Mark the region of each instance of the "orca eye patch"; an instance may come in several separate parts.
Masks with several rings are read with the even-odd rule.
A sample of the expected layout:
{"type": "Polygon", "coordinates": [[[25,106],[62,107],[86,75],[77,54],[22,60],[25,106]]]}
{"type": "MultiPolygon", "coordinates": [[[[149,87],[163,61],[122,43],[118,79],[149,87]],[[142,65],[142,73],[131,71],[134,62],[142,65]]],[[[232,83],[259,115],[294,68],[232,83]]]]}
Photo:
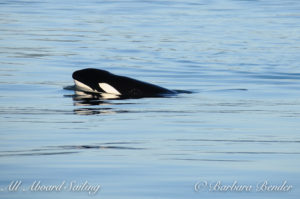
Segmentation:
{"type": "Polygon", "coordinates": [[[106,83],[99,83],[99,87],[107,93],[119,95],[121,95],[121,93],[113,87],[110,85],[106,83]]]}

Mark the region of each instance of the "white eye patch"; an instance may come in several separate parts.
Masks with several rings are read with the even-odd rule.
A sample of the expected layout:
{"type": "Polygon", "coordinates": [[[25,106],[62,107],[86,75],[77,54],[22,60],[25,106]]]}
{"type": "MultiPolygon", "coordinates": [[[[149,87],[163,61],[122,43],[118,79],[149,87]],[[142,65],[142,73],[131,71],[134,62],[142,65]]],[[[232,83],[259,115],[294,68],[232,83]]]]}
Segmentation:
{"type": "Polygon", "coordinates": [[[118,95],[121,95],[121,93],[113,87],[110,85],[106,83],[99,83],[100,88],[102,89],[107,93],[118,95]]]}

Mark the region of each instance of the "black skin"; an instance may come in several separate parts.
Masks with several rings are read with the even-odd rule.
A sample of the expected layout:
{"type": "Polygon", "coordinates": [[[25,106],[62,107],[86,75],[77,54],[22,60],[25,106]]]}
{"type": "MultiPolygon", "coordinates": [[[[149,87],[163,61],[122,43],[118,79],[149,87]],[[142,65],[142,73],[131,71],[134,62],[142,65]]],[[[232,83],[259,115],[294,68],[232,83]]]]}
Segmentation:
{"type": "Polygon", "coordinates": [[[99,87],[99,83],[106,83],[112,86],[121,93],[122,97],[132,98],[151,97],[162,97],[168,95],[173,95],[177,93],[176,91],[169,90],[165,88],[155,85],[137,80],[127,77],[115,75],[107,71],[103,70],[96,69],[90,68],[86,68],[88,69],[84,69],[76,71],[72,74],[73,79],[77,80],[87,85],[93,89],[99,92],[105,92],[99,87]]]}

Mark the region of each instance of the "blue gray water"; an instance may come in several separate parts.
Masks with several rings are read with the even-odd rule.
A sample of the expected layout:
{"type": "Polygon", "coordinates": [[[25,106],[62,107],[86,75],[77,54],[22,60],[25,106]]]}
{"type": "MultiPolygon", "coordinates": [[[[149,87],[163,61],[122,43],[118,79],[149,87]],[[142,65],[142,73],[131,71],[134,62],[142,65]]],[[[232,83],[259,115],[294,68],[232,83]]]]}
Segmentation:
{"type": "Polygon", "coordinates": [[[300,194],[300,39],[300,2],[296,0],[247,0],[187,0],[183,1],[159,0],[94,0],[88,1],[60,0],[1,0],[0,7],[0,198],[120,198],[127,199],[165,198],[298,198],[300,194]],[[72,71],[88,67],[93,67],[160,85],[170,89],[188,90],[194,92],[167,98],[152,98],[121,100],[99,100],[89,103],[74,97],[74,91],[62,89],[73,84],[72,71]],[[224,185],[232,185],[236,180],[239,185],[254,185],[252,191],[215,191],[203,186],[220,182],[224,185]],[[257,192],[254,187],[266,181],[271,185],[292,185],[291,191],[271,191],[257,192]],[[80,186],[87,181],[91,185],[101,185],[100,191],[91,196],[84,190],[71,191],[67,188],[72,183],[80,186]],[[65,183],[65,189],[55,192],[28,190],[35,181],[47,186],[65,183]],[[21,188],[14,191],[8,189],[8,185],[17,181],[22,182],[21,188]]]}

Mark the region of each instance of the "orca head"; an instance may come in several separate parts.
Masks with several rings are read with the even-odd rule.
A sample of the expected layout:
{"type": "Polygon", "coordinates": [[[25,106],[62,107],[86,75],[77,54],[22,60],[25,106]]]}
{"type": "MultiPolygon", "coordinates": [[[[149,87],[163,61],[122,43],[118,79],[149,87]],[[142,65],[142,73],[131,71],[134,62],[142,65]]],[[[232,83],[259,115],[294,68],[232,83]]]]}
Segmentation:
{"type": "Polygon", "coordinates": [[[121,95],[122,94],[118,91],[108,83],[110,80],[114,75],[108,72],[108,71],[90,68],[86,68],[88,69],[84,69],[76,71],[72,74],[76,87],[80,90],[89,92],[98,93],[108,93],[117,95],[121,95]]]}
{"type": "Polygon", "coordinates": [[[116,75],[104,70],[90,68],[79,70],[74,72],[72,76],[74,80],[77,90],[82,91],[88,93],[100,94],[104,98],[110,99],[115,98],[120,98],[125,99],[130,98],[153,97],[162,97],[168,95],[173,95],[177,93],[177,92],[155,85],[127,77],[116,75]]]}

